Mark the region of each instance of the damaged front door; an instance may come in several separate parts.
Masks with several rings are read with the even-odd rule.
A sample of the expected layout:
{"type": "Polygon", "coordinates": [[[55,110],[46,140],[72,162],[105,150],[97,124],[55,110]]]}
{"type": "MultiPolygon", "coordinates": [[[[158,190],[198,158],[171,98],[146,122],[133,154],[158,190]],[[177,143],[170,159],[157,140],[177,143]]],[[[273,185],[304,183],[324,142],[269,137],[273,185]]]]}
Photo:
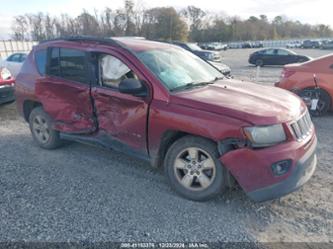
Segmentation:
{"type": "Polygon", "coordinates": [[[36,85],[36,94],[43,104],[43,108],[51,117],[54,121],[54,129],[64,132],[73,133],[88,133],[94,131],[96,127],[94,120],[92,104],[90,93],[90,80],[86,53],[80,50],[68,48],[48,48],[48,60],[46,72],[46,75],[38,79],[36,85]]]}
{"type": "Polygon", "coordinates": [[[123,151],[130,154],[134,154],[145,159],[147,155],[147,142],[146,138],[149,97],[143,97],[126,94],[119,92],[119,86],[120,82],[125,79],[129,79],[144,80],[144,77],[131,65],[125,64],[121,58],[110,54],[98,53],[96,61],[98,68],[97,73],[98,82],[92,89],[92,94],[94,101],[98,120],[99,134],[101,138],[111,147],[116,150],[123,151]]]}

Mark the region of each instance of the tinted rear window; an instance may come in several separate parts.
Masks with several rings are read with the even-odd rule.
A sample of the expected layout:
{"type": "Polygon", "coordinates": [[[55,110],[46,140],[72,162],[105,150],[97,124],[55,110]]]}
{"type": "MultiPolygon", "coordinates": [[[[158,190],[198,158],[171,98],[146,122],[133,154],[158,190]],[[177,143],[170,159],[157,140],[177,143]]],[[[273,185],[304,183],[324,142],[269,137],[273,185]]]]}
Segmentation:
{"type": "Polygon", "coordinates": [[[71,80],[81,82],[87,82],[86,72],[85,67],[85,53],[81,51],[78,50],[61,48],[60,51],[60,67],[61,77],[71,80]]]}
{"type": "Polygon", "coordinates": [[[38,71],[41,75],[45,75],[46,64],[47,56],[47,50],[45,49],[41,50],[39,50],[35,52],[35,60],[38,71]]]}
{"type": "Polygon", "coordinates": [[[86,83],[88,81],[87,77],[87,73],[85,59],[85,52],[78,50],[74,49],[60,48],[52,48],[50,61],[49,72],[50,75],[57,76],[68,80],[86,83]]]}

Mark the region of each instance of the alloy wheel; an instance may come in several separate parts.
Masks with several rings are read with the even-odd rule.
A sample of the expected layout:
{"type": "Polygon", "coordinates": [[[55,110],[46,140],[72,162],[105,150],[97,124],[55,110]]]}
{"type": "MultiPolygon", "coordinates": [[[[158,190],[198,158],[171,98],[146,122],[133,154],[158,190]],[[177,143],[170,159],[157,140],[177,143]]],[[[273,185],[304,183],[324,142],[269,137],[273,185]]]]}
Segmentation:
{"type": "Polygon", "coordinates": [[[174,162],[174,171],[177,179],[180,184],[187,189],[194,191],[201,191],[207,188],[211,185],[215,178],[216,172],[216,166],[214,161],[212,157],[205,151],[201,149],[194,147],[190,147],[180,152],[176,158],[174,162]]]}
{"type": "Polygon", "coordinates": [[[44,144],[47,143],[50,137],[50,130],[47,121],[42,116],[38,115],[34,117],[32,125],[32,129],[35,135],[39,142],[44,144]]]}

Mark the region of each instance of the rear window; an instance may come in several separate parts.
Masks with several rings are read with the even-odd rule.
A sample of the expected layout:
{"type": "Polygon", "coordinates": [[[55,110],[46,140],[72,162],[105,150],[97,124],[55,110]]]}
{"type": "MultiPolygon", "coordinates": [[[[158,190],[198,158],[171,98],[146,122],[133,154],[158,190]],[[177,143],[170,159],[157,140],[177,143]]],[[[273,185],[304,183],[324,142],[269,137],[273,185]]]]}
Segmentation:
{"type": "Polygon", "coordinates": [[[60,48],[52,48],[50,61],[49,72],[50,75],[60,77],[69,80],[78,82],[87,83],[88,82],[86,66],[85,60],[86,56],[85,57],[85,52],[78,50],[74,49],[60,48]]]}
{"type": "Polygon", "coordinates": [[[35,52],[35,60],[38,72],[42,75],[45,75],[46,63],[47,57],[47,53],[46,49],[42,49],[44,50],[39,50],[35,52]]]}

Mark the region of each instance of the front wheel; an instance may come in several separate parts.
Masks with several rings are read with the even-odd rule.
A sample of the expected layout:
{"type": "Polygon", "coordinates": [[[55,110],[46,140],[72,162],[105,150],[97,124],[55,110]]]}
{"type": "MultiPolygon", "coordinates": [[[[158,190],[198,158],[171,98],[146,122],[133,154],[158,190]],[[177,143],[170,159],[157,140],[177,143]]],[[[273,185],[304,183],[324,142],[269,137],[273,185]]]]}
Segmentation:
{"type": "Polygon", "coordinates": [[[300,94],[301,97],[306,97],[310,99],[311,101],[314,99],[318,99],[318,101],[315,109],[312,109],[311,106],[309,108],[311,115],[316,116],[321,116],[325,114],[330,110],[331,106],[331,98],[330,96],[325,90],[321,89],[304,89],[300,94]]]}
{"type": "Polygon", "coordinates": [[[33,109],[29,117],[29,124],[31,132],[35,142],[37,143],[37,145],[45,149],[53,149],[57,148],[62,145],[62,142],[60,138],[59,133],[58,131],[52,129],[52,123],[51,119],[48,114],[44,111],[42,107],[35,107],[37,108],[33,109]]]}
{"type": "Polygon", "coordinates": [[[227,188],[224,179],[224,169],[218,158],[218,152],[215,144],[212,142],[206,139],[198,137],[186,136],[176,141],[170,148],[167,153],[165,160],[165,172],[173,189],[182,196],[188,199],[198,201],[202,201],[210,199],[221,193],[227,188]]]}

